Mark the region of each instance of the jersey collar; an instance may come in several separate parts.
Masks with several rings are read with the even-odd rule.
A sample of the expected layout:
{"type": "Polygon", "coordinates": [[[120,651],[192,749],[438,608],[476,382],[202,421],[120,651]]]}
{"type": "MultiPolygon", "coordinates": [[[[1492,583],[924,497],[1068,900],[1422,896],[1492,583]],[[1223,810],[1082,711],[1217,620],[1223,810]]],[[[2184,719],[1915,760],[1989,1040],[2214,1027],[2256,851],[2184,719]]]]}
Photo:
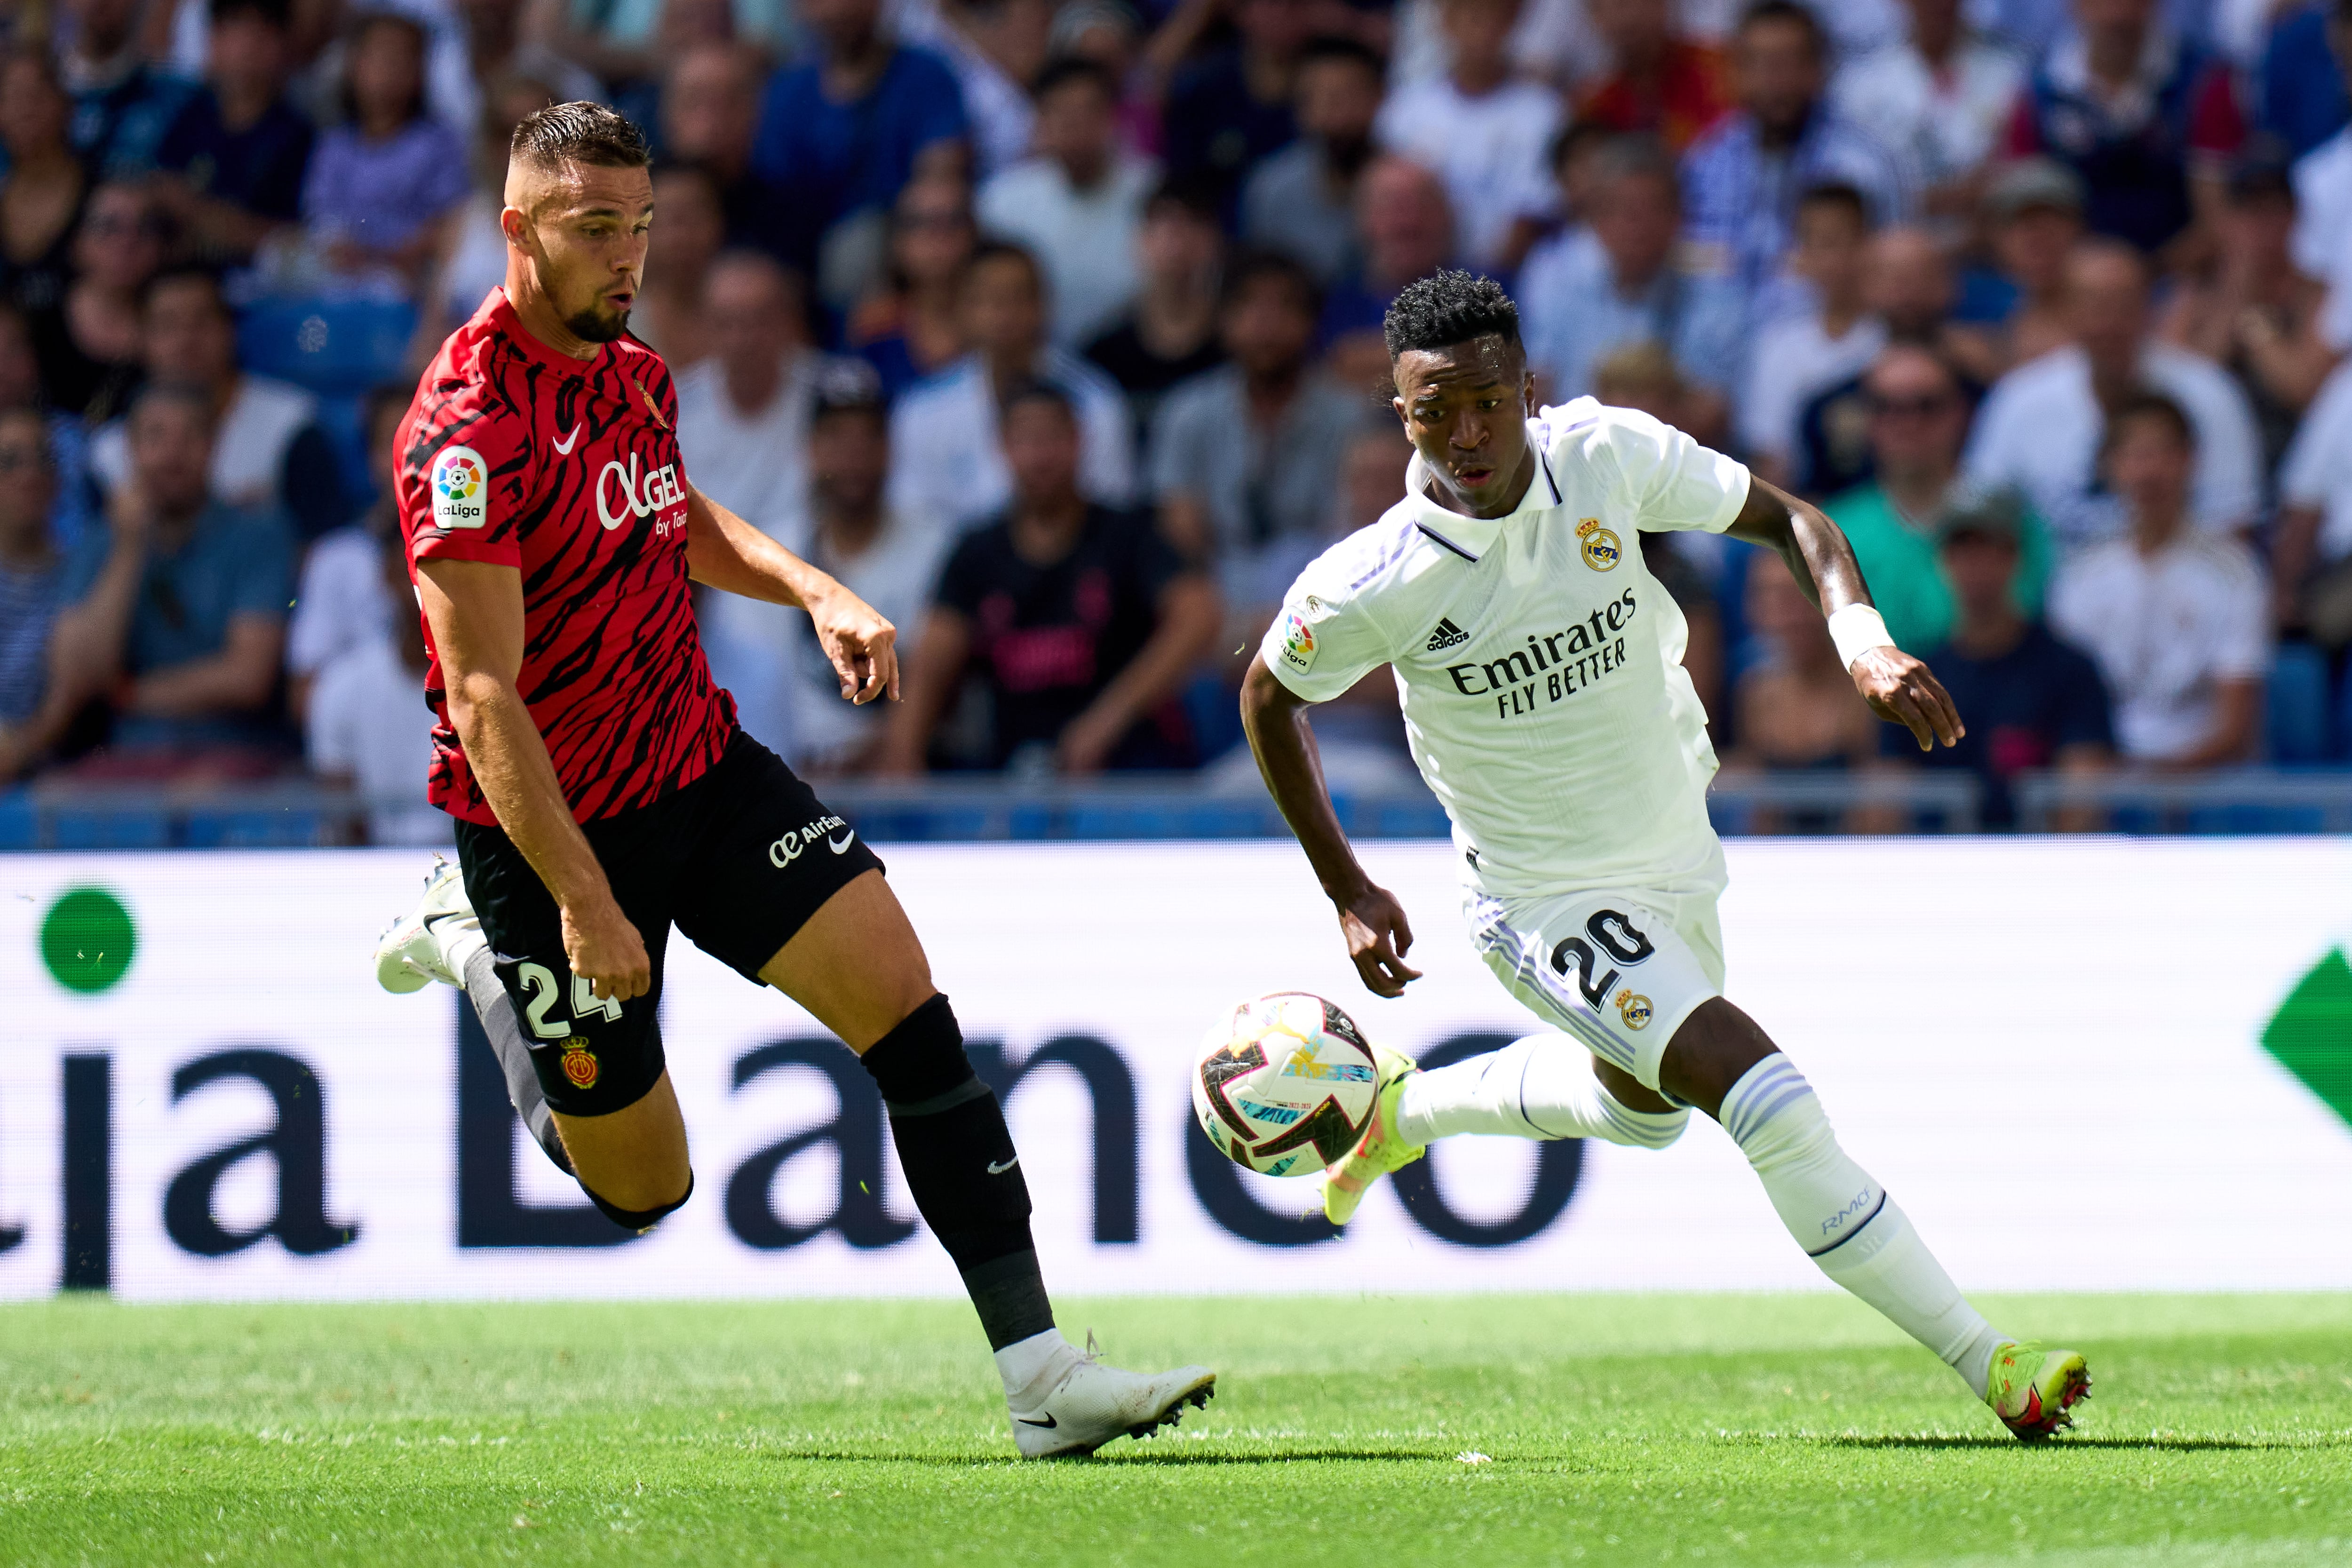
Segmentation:
{"type": "Polygon", "coordinates": [[[1490,550],[1507,525],[1526,515],[1565,504],[1545,451],[1546,427],[1540,419],[1527,420],[1528,451],[1538,459],[1539,472],[1512,512],[1498,518],[1484,519],[1469,517],[1443,507],[1428,496],[1428,471],[1417,451],[1410,460],[1406,479],[1406,505],[1417,528],[1437,544],[1473,564],[1490,550]]]}

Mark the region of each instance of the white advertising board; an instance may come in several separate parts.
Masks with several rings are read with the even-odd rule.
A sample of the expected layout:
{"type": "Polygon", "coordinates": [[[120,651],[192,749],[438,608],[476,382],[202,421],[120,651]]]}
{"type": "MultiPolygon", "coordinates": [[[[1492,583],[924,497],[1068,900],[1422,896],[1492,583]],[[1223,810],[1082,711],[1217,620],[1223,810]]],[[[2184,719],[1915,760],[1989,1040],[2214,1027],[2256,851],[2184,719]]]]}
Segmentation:
{"type": "MultiPolygon", "coordinates": [[[[674,936],[663,1031],[698,1173],[694,1201],[646,1238],[627,1238],[594,1214],[519,1131],[484,1044],[463,1034],[456,994],[383,994],[368,963],[376,931],[413,898],[423,862],[414,852],[0,857],[0,1297],[37,1297],[74,1280],[138,1300],[953,1293],[955,1276],[914,1218],[863,1069],[783,998],[751,986],[674,936]],[[106,989],[71,990],[42,953],[50,910],[75,888],[105,889],[130,915],[131,962],[106,989]]],[[[1998,1289],[2352,1288],[2352,1130],[2334,1102],[2352,1110],[2352,843],[2340,841],[1734,843],[1725,916],[1732,994],[1817,1084],[1848,1148],[1894,1191],[1964,1286],[1998,1289]],[[2015,1245],[2025,1221],[2047,1227],[2041,1245],[2015,1245]]],[[[1347,1005],[1374,1039],[1419,1054],[1484,1048],[1534,1029],[1468,949],[1445,846],[1369,845],[1365,858],[1412,912],[1425,978],[1392,1003],[1360,989],[1301,857],[1286,844],[897,847],[887,858],[983,1070],[999,1084],[1029,1178],[1049,1279],[1060,1292],[1817,1287],[1728,1140],[1703,1120],[1670,1152],[1475,1139],[1442,1145],[1402,1193],[1379,1193],[1343,1237],[1296,1218],[1312,1185],[1247,1176],[1216,1158],[1191,1125],[1185,1072],[1203,1027],[1231,1001],[1274,989],[1317,989],[1347,1005]]]]}

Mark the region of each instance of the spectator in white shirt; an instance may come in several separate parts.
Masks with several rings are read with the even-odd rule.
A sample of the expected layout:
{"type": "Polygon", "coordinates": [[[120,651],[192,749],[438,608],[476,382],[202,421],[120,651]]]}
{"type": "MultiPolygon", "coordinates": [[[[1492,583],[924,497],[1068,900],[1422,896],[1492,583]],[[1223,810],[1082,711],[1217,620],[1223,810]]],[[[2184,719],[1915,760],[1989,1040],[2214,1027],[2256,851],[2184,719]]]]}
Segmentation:
{"type": "MultiPolygon", "coordinates": [[[[932,520],[901,517],[883,505],[883,489],[889,460],[887,412],[877,397],[844,388],[820,398],[809,432],[812,504],[804,531],[787,546],[838,580],[910,637],[929,601],[950,536],[932,520]]],[[[837,677],[817,644],[806,616],[793,616],[793,765],[818,773],[862,771],[873,763],[887,723],[881,705],[855,706],[840,700],[837,677]]]]}
{"type": "Polygon", "coordinates": [[[1065,58],[1045,68],[1036,88],[1035,155],[989,179],[977,192],[976,213],[983,232],[1022,245],[1042,264],[1054,304],[1051,338],[1060,347],[1072,348],[1087,342],[1124,311],[1139,286],[1134,238],[1156,177],[1153,164],[1121,149],[1118,134],[1118,87],[1106,68],[1090,59],[1065,58]]]}
{"type": "Polygon", "coordinates": [[[1090,363],[1045,342],[1045,285],[1037,262],[1019,247],[991,242],[976,248],[964,266],[958,289],[958,311],[970,351],[898,399],[892,415],[889,505],[903,516],[935,519],[950,527],[978,521],[1003,509],[1011,495],[1011,479],[998,431],[999,399],[1006,392],[1037,379],[1050,383],[1070,398],[1080,426],[1079,486],[1087,500],[1114,509],[1128,506],[1135,496],[1135,463],[1129,411],[1118,388],[1090,363]]]}
{"type": "MultiPolygon", "coordinates": [[[[336,656],[320,673],[310,697],[305,729],[307,759],[311,773],[326,784],[354,789],[366,799],[366,839],[376,845],[444,846],[454,842],[452,819],[427,802],[425,785],[433,760],[434,715],[423,701],[426,660],[421,616],[412,613],[395,616],[389,632],[364,637],[336,656]]],[[[388,593],[409,590],[404,547],[397,533],[376,541],[375,560],[379,577],[388,593]]]]}
{"type": "Polygon", "coordinates": [[[2281,626],[2309,629],[2316,640],[2335,648],[2352,642],[2352,361],[2346,361],[2332,373],[2313,403],[2281,466],[2278,483],[2281,512],[2272,553],[2281,626]]]}
{"type": "Polygon", "coordinates": [[[1909,37],[1848,64],[1832,81],[1832,100],[1841,111],[1912,163],[1922,182],[1926,214],[1955,226],[1973,212],[1987,163],[2005,130],[2025,75],[2021,61],[2008,49],[1970,31],[1962,22],[1963,0],[1908,0],[1909,37]]]}
{"type": "MultiPolygon", "coordinates": [[[[2352,349],[2352,123],[2347,125],[2302,156],[2294,165],[2293,177],[2299,209],[2293,257],[2302,269],[2332,284],[2332,296],[2324,324],[2332,345],[2340,350],[2352,349]]],[[[2336,0],[2326,26],[2330,49],[2352,90],[2352,0],[2336,0]]]]}
{"type": "Polygon", "coordinates": [[[381,567],[382,542],[401,532],[389,480],[397,465],[396,434],[414,396],[414,387],[394,384],[375,388],[366,399],[369,472],[378,477],[379,491],[360,517],[320,537],[305,555],[287,632],[285,657],[289,710],[298,722],[304,715],[313,684],[329,663],[363,643],[390,640],[396,618],[415,613],[413,592],[404,581],[396,590],[388,588],[381,567]]]}
{"type": "Polygon", "coordinates": [[[2068,262],[2066,300],[2074,342],[2010,372],[1995,385],[1981,409],[1964,467],[1969,478],[1989,488],[2014,487],[2027,493],[2064,553],[2115,536],[2126,527],[2121,504],[2099,481],[2097,458],[2107,415],[2144,391],[2159,392],[2182,407],[2195,430],[2195,459],[2189,510],[2193,528],[2226,531],[2251,525],[2261,501],[2260,440],[2252,414],[2235,381],[2208,359],[2152,339],[2147,264],[2137,251],[2121,240],[2084,241],[2068,262]]]}
{"type": "Polygon", "coordinates": [[[1644,138],[1627,137],[1609,144],[1597,160],[1590,244],[1548,241],[1530,255],[1517,287],[1528,364],[1546,379],[1546,401],[1563,403],[1592,393],[1594,369],[1612,351],[1633,342],[1654,340],[1665,345],[1692,392],[1690,432],[1703,441],[1719,441],[1745,353],[1744,294],[1728,278],[1687,272],[1679,265],[1680,194],[1675,162],[1664,147],[1644,138]]]}
{"type": "MultiPolygon", "coordinates": [[[[871,370],[854,377],[835,365],[803,407],[806,424],[794,438],[806,450],[808,504],[779,542],[846,586],[909,637],[919,624],[951,534],[936,518],[902,516],[884,504],[883,490],[889,466],[888,412],[871,370]]],[[[807,616],[795,609],[728,595],[709,595],[698,606],[713,679],[733,695],[743,728],[805,773],[860,772],[870,761],[883,727],[880,705],[855,706],[840,700],[838,681],[815,642],[807,616]]]]}
{"type": "Polygon", "coordinates": [[[1812,308],[1774,321],[1754,334],[1750,366],[1738,415],[1738,430],[1751,465],[1775,483],[1787,483],[1793,473],[1803,411],[1814,396],[1860,374],[1886,343],[1885,325],[1865,310],[1864,261],[1871,233],[1866,197],[1854,186],[1834,184],[1815,186],[1799,199],[1791,270],[1811,287],[1812,308]]]}
{"type": "Polygon", "coordinates": [[[2158,393],[2127,396],[2110,416],[2099,458],[2127,516],[2126,533],[2087,548],[2062,565],[2051,586],[2050,616],[2053,628],[2091,654],[2115,699],[2115,729],[2119,750],[2128,759],[2173,770],[2225,765],[2252,760],[2259,739],[2263,681],[2270,661],[2269,609],[2262,570],[2249,551],[2232,536],[2193,530],[2189,517],[2190,480],[2198,444],[2189,416],[2180,405],[2158,393]]]}
{"type": "Polygon", "coordinates": [[[1515,268],[1556,206],[1547,156],[1563,119],[1558,91],[1514,76],[1508,44],[1520,0],[1442,0],[1441,21],[1454,55],[1448,73],[1398,89],[1381,110],[1374,135],[1382,147],[1422,163],[1440,174],[1461,228],[1459,237],[1465,262],[1475,269],[1503,271],[1515,268]]]}
{"type": "MultiPolygon", "coordinates": [[[[142,365],[149,380],[202,387],[210,398],[217,434],[213,449],[211,487],[218,500],[242,510],[285,509],[302,537],[314,537],[341,523],[346,513],[340,472],[331,446],[317,425],[318,401],[310,393],[286,383],[242,373],[236,363],[235,327],[216,278],[202,270],[182,270],[160,274],[145,288],[138,326],[142,365]]],[[[129,479],[132,468],[126,420],[119,418],[96,431],[89,447],[89,470],[101,489],[110,493],[129,479]]]]}
{"type": "Polygon", "coordinates": [[[800,279],[762,252],[725,252],[710,266],[704,289],[704,326],[711,354],[676,374],[679,445],[687,470],[701,491],[773,537],[783,539],[802,525],[807,507],[807,429],[819,383],[829,374],[873,375],[864,362],[820,354],[807,343],[804,293],[800,279]]]}

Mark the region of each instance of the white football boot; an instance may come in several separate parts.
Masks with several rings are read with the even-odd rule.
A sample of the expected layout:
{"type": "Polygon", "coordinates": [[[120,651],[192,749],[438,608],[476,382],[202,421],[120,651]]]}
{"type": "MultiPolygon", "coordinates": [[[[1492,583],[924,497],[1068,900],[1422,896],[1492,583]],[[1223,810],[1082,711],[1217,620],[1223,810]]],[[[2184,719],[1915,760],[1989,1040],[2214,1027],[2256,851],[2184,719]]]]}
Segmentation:
{"type": "Polygon", "coordinates": [[[417,905],[385,929],[374,952],[376,976],[383,990],[395,994],[411,994],[436,981],[464,989],[464,977],[451,967],[444,942],[458,930],[478,933],[479,924],[467,895],[459,865],[436,856],[417,905]]]}
{"type": "Polygon", "coordinates": [[[1100,1363],[1091,1331],[1083,1355],[1073,1348],[1032,1385],[1045,1391],[1024,1410],[1021,1395],[1009,1402],[1015,1444],[1023,1458],[1087,1456],[1122,1434],[1139,1438],[1152,1436],[1160,1426],[1176,1424],[1185,1405],[1202,1408],[1213,1395],[1216,1373],[1203,1366],[1186,1366],[1148,1377],[1100,1363]]]}

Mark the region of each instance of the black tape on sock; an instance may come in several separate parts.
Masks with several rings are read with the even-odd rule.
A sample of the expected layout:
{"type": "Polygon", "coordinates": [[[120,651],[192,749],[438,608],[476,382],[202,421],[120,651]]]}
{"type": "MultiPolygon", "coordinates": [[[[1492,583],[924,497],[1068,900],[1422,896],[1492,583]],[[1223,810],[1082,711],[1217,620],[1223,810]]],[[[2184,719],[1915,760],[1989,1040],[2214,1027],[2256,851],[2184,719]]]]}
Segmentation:
{"type": "Polygon", "coordinates": [[[928,1103],[975,1081],[975,1074],[964,1052],[961,1030],[946,994],[939,994],[927,1000],[861,1056],[860,1060],[894,1111],[909,1109],[920,1114],[928,1103]]]}
{"type": "Polygon", "coordinates": [[[694,1177],[689,1169],[686,1191],[675,1202],[647,1211],[628,1211],[610,1203],[582,1183],[582,1191],[604,1215],[622,1227],[640,1234],[651,1228],[662,1219],[686,1204],[694,1193],[694,1177]]]}
{"type": "Polygon", "coordinates": [[[994,1350],[1055,1326],[1029,1231],[1031,1204],[1017,1154],[994,1093],[979,1080],[963,1051],[961,1031],[946,996],[938,994],[919,1007],[861,1058],[878,1085],[887,1109],[893,1139],[913,1199],[923,1218],[956,1265],[994,1350]]]}

